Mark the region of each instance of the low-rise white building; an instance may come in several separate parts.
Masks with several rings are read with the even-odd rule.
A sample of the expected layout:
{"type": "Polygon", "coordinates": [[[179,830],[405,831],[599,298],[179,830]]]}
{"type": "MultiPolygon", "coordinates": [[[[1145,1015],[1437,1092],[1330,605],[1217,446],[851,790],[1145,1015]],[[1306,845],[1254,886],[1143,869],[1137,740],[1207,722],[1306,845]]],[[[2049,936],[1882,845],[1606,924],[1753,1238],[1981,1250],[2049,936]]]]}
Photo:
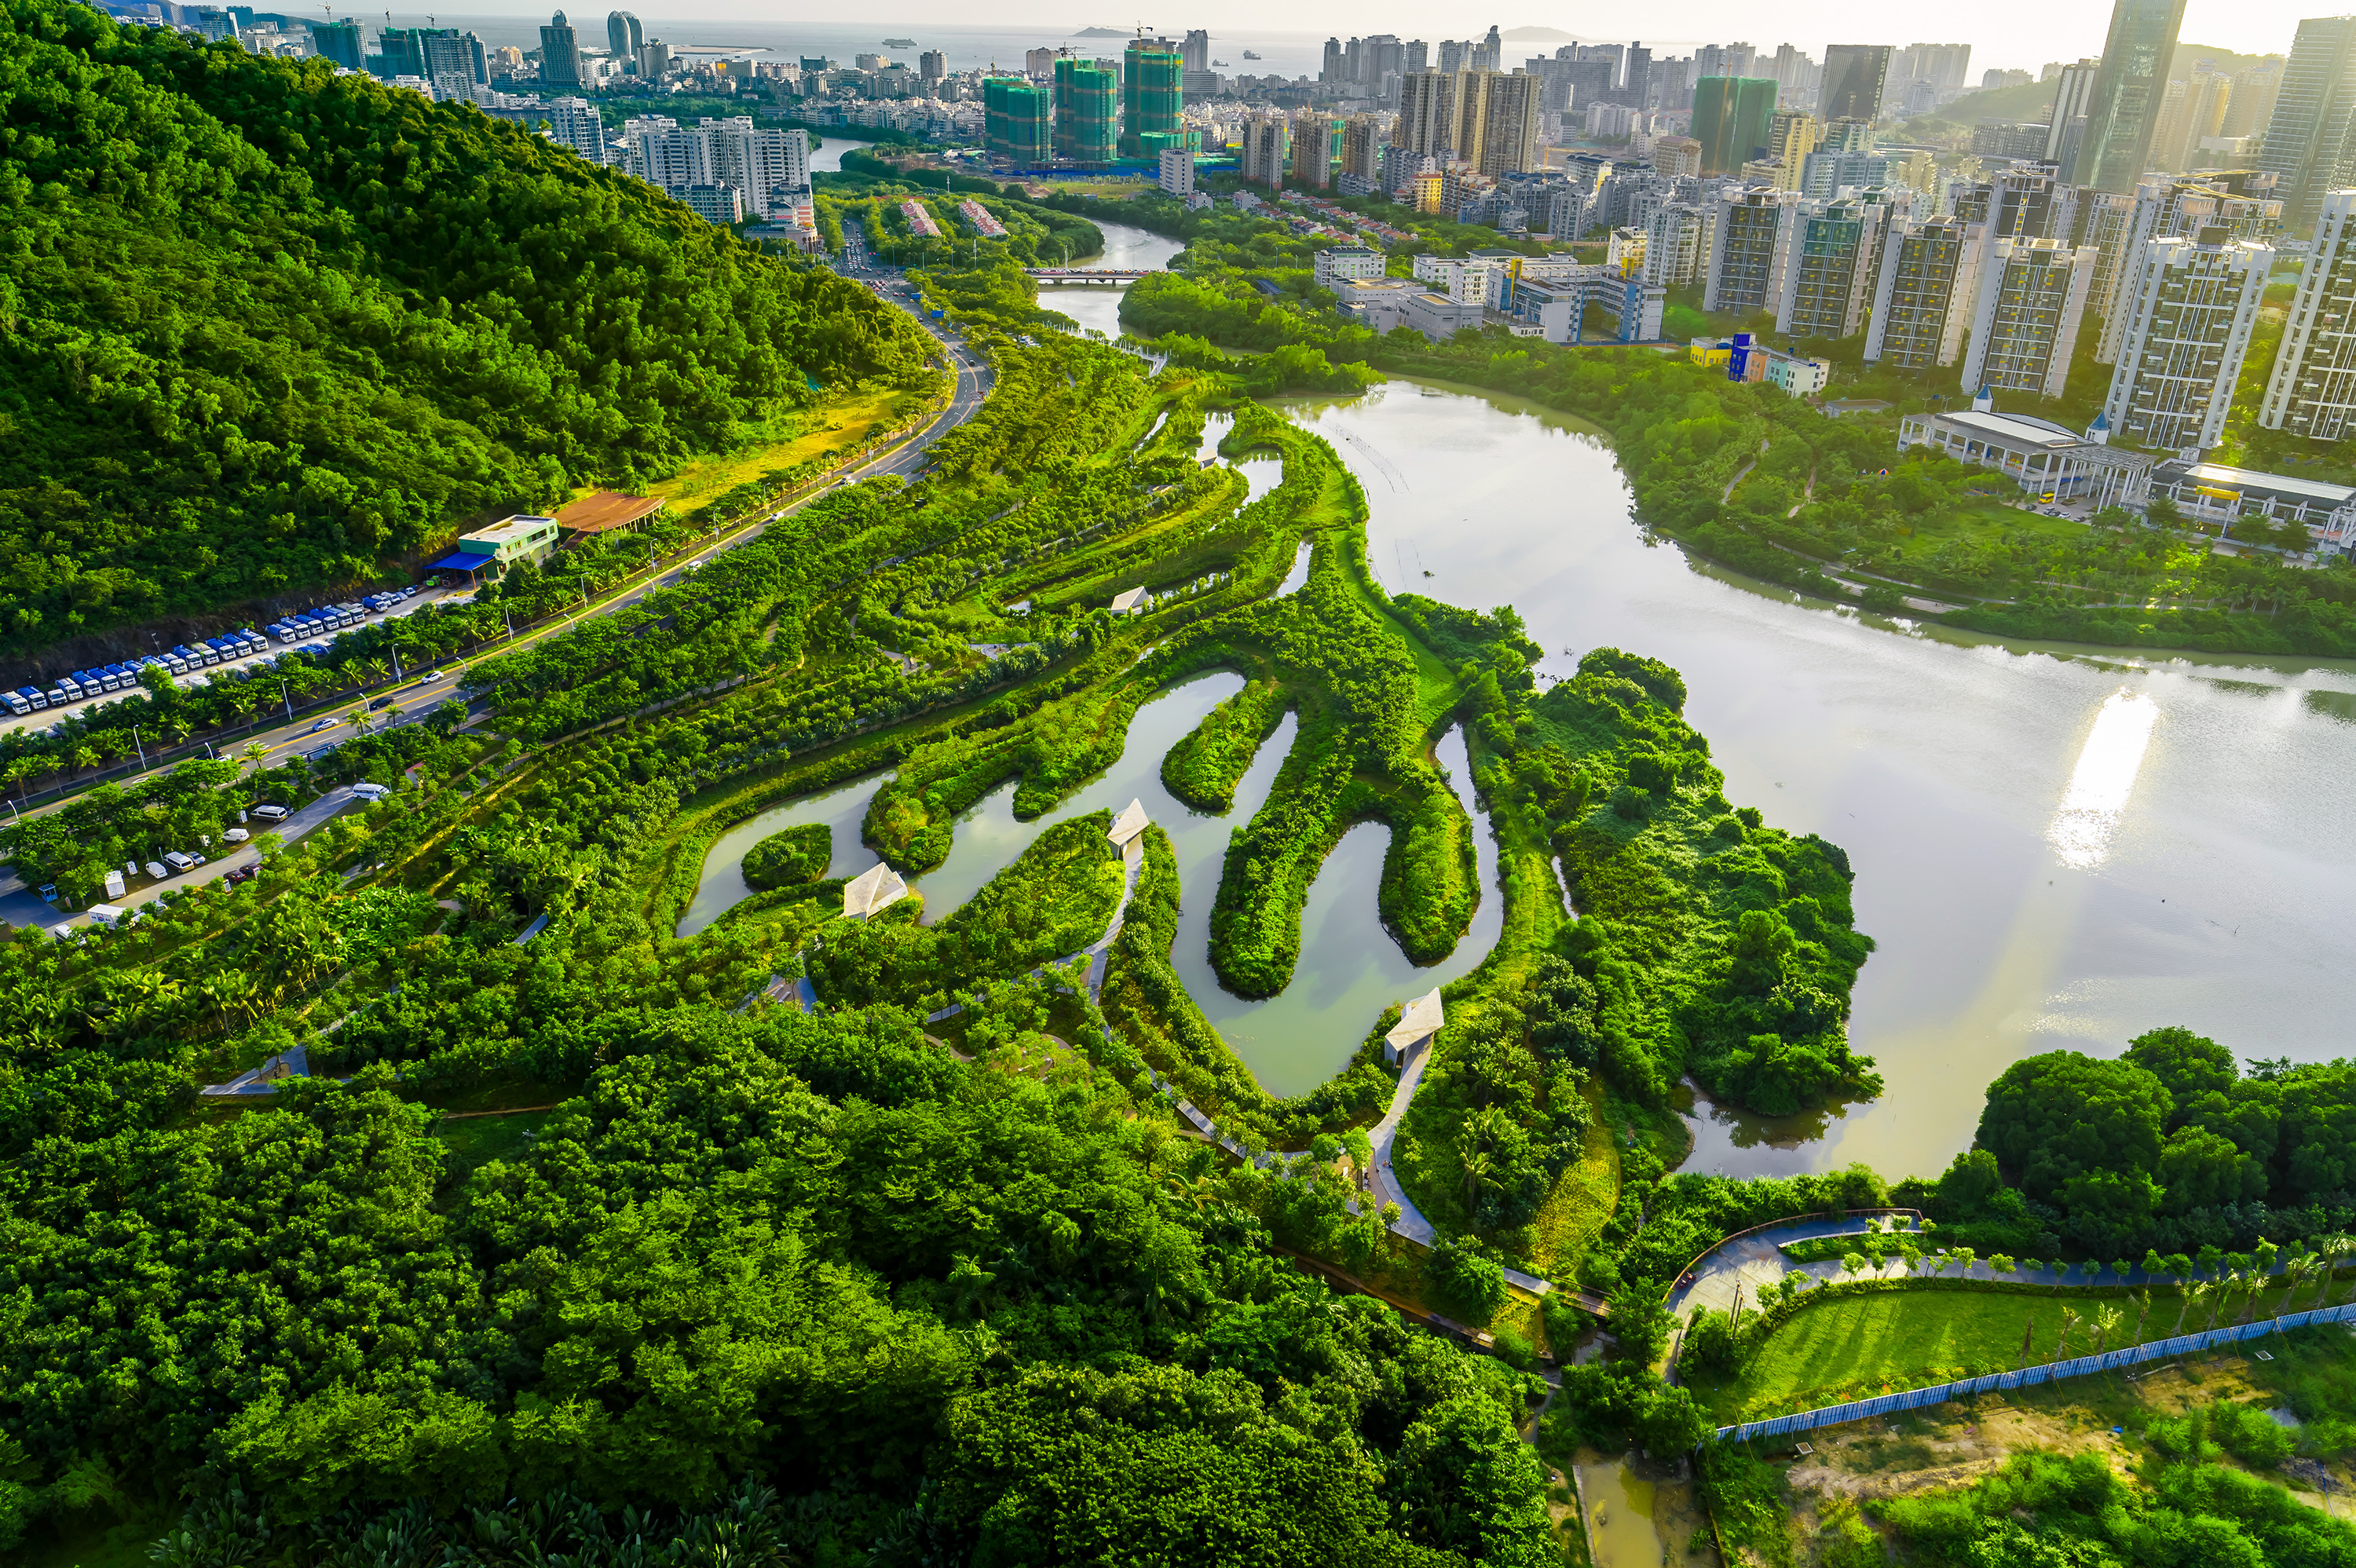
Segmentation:
{"type": "Polygon", "coordinates": [[[2040,418],[1976,409],[1912,415],[1902,420],[1897,445],[1901,452],[1917,445],[1933,447],[1960,461],[2010,475],[2022,489],[2041,501],[2085,502],[2098,508],[2114,504],[2138,508],[2148,499],[2155,458],[2115,448],[2040,418]]]}
{"type": "Polygon", "coordinates": [[[1337,282],[1373,279],[1384,276],[1387,260],[1383,253],[1369,248],[1355,246],[1335,246],[1315,251],[1312,256],[1312,276],[1315,286],[1332,291],[1337,282]]]}
{"type": "Polygon", "coordinates": [[[1191,197],[1194,191],[1194,155],[1190,149],[1181,148],[1162,148],[1159,155],[1159,188],[1166,194],[1182,198],[1191,197]]]}
{"type": "Polygon", "coordinates": [[[1481,327],[1487,314],[1482,304],[1457,300],[1436,292],[1409,290],[1401,292],[1399,301],[1400,324],[1413,327],[1433,343],[1447,341],[1462,329],[1481,327]]]}

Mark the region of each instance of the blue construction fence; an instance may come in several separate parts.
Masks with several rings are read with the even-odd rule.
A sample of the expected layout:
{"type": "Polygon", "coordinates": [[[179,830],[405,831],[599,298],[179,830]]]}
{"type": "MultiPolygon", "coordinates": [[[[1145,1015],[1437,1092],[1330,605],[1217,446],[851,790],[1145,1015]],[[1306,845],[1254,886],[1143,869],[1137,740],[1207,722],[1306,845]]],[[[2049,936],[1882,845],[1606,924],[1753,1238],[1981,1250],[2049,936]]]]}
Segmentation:
{"type": "Polygon", "coordinates": [[[2356,1321],[2356,1302],[2204,1331],[2095,1355],[1954,1381],[1719,1429],[1716,1436],[1725,1442],[1779,1436],[1934,1405],[1954,1399],[2045,1383],[2196,1352],[2308,1326],[2356,1321]]]}

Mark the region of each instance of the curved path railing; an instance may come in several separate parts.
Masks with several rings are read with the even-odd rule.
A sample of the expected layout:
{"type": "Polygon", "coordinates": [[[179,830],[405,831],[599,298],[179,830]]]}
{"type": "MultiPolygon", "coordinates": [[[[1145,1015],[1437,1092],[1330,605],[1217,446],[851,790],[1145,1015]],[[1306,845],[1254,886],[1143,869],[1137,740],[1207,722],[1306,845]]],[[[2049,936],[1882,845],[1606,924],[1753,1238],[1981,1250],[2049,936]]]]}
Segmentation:
{"type": "Polygon", "coordinates": [[[2040,1384],[2190,1353],[2311,1325],[2356,1322],[2356,1302],[2201,1332],[2100,1354],[2002,1373],[1990,1374],[1717,1429],[1720,1441],[1740,1441],[1782,1435],[1937,1404],[1956,1398],[2040,1384]]]}

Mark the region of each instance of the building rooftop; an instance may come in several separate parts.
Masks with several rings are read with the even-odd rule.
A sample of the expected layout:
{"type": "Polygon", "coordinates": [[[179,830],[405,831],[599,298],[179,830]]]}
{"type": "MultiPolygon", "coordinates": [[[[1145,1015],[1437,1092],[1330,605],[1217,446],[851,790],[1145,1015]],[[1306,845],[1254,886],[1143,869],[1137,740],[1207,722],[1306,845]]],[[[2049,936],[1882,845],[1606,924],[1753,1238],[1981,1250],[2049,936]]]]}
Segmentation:
{"type": "Polygon", "coordinates": [[[2050,449],[2088,444],[2082,435],[2052,421],[2024,415],[1967,410],[1942,413],[1937,417],[2010,443],[2050,449]]]}
{"type": "Polygon", "coordinates": [[[462,541],[480,542],[495,545],[505,542],[509,539],[528,535],[555,522],[554,518],[531,515],[517,515],[483,528],[474,530],[461,536],[462,541]]]}
{"type": "Polygon", "coordinates": [[[2356,487],[2244,469],[2217,464],[2169,462],[2161,465],[2160,474],[2169,478],[2188,478],[2194,482],[2243,491],[2262,490],[2319,501],[2337,507],[2356,498],[2356,487]]]}
{"type": "Polygon", "coordinates": [[[555,522],[569,531],[584,534],[597,534],[629,526],[667,507],[665,498],[626,495],[609,491],[599,491],[564,507],[556,514],[555,522]]]}

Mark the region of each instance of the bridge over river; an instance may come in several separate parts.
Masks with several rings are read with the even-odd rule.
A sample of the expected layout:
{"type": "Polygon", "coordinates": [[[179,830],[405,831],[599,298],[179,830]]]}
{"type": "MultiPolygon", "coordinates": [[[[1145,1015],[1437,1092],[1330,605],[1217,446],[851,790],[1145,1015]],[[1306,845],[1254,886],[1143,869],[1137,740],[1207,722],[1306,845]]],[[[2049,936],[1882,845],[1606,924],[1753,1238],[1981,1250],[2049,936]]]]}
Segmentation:
{"type": "Polygon", "coordinates": [[[1059,269],[1026,269],[1026,273],[1044,286],[1050,284],[1120,284],[1131,283],[1151,274],[1151,270],[1131,270],[1103,268],[1063,268],[1059,269]]]}

